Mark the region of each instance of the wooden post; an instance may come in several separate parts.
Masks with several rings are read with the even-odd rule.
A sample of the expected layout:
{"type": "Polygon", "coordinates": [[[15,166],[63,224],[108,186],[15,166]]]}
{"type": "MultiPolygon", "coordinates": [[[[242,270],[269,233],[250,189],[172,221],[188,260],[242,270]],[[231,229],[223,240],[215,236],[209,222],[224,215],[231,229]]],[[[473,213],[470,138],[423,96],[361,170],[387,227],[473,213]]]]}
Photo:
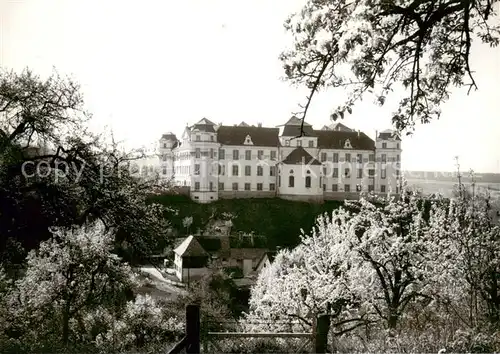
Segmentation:
{"type": "Polygon", "coordinates": [[[329,315],[319,315],[316,320],[316,324],[314,327],[314,353],[326,353],[327,347],[328,336],[329,326],[329,315]]]}
{"type": "Polygon", "coordinates": [[[200,309],[198,305],[191,304],[186,306],[186,353],[193,353],[200,354],[200,309]]]}

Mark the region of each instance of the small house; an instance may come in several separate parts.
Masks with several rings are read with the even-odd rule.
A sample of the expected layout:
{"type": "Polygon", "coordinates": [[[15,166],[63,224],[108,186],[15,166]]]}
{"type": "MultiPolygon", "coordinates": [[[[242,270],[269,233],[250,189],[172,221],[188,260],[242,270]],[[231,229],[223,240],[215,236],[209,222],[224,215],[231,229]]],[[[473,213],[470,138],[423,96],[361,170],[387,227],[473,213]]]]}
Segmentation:
{"type": "Polygon", "coordinates": [[[174,251],[175,257],[174,261],[176,276],[182,282],[198,279],[208,273],[208,266],[210,257],[209,253],[205,251],[195,237],[189,235],[174,251]]]}

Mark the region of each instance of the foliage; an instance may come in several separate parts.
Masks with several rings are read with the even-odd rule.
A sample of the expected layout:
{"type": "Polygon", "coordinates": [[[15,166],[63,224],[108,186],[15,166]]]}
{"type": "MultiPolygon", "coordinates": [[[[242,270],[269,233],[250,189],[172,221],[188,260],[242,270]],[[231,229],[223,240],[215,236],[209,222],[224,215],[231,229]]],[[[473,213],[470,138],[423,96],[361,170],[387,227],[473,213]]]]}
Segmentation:
{"type": "Polygon", "coordinates": [[[303,85],[311,91],[303,112],[305,117],[313,94],[322,88],[341,87],[348,92],[347,102],[338,108],[333,116],[343,118],[345,112],[351,113],[354,104],[368,93],[375,93],[378,104],[382,105],[397,85],[404,87],[405,94],[392,118],[396,128],[403,130],[414,127],[416,119],[426,123],[440,115],[439,105],[447,100],[451,86],[469,86],[469,90],[476,87],[469,59],[473,40],[477,39],[491,46],[498,45],[500,27],[493,7],[496,0],[467,1],[457,0],[442,1],[420,0],[401,0],[397,1],[373,0],[351,1],[337,0],[308,0],[301,11],[290,16],[284,26],[294,39],[294,47],[283,52],[281,56],[287,79],[293,83],[303,85]]]}
{"type": "Polygon", "coordinates": [[[146,205],[146,197],[155,189],[156,180],[143,180],[136,177],[130,162],[145,155],[136,151],[128,153],[122,152],[117,143],[104,137],[92,134],[85,128],[90,116],[83,108],[84,103],[78,84],[70,79],[54,74],[44,80],[25,69],[21,74],[2,71],[0,75],[0,134],[0,204],[2,212],[0,216],[1,250],[5,259],[7,242],[11,245],[20,245],[28,250],[36,247],[40,241],[50,238],[49,228],[53,226],[68,227],[74,225],[83,225],[88,221],[101,220],[107,228],[115,227],[118,243],[127,240],[130,254],[149,254],[169,243],[166,235],[167,224],[163,216],[165,209],[157,204],[146,205]]]}

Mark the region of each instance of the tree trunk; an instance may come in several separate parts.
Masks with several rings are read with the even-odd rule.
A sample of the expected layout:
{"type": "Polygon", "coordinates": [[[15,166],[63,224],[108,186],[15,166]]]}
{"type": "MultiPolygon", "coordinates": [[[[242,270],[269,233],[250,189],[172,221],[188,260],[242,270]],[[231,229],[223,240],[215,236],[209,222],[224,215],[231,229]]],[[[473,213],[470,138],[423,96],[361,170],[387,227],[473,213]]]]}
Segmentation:
{"type": "Polygon", "coordinates": [[[70,302],[66,300],[66,303],[63,309],[63,317],[62,322],[63,320],[62,327],[62,342],[64,346],[67,346],[69,339],[69,330],[70,310],[70,302]]]}

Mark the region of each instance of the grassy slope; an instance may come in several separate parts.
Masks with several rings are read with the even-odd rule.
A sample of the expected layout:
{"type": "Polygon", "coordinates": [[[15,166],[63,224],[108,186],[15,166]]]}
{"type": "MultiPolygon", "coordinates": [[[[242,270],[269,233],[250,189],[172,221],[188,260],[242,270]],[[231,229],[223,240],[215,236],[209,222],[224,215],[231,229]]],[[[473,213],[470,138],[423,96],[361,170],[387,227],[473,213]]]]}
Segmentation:
{"type": "Polygon", "coordinates": [[[273,248],[277,246],[284,247],[292,247],[298,245],[301,227],[308,234],[311,230],[317,217],[324,212],[330,212],[340,206],[342,202],[332,201],[321,204],[314,204],[282,200],[277,198],[267,199],[240,199],[220,200],[210,204],[198,204],[183,196],[153,196],[150,200],[178,210],[178,215],[169,216],[169,220],[174,228],[183,236],[186,232],[182,224],[182,219],[188,216],[194,217],[191,232],[203,227],[214,211],[216,217],[228,211],[237,217],[233,220],[233,231],[253,232],[257,235],[262,235],[266,237],[268,242],[268,247],[273,248]]]}

